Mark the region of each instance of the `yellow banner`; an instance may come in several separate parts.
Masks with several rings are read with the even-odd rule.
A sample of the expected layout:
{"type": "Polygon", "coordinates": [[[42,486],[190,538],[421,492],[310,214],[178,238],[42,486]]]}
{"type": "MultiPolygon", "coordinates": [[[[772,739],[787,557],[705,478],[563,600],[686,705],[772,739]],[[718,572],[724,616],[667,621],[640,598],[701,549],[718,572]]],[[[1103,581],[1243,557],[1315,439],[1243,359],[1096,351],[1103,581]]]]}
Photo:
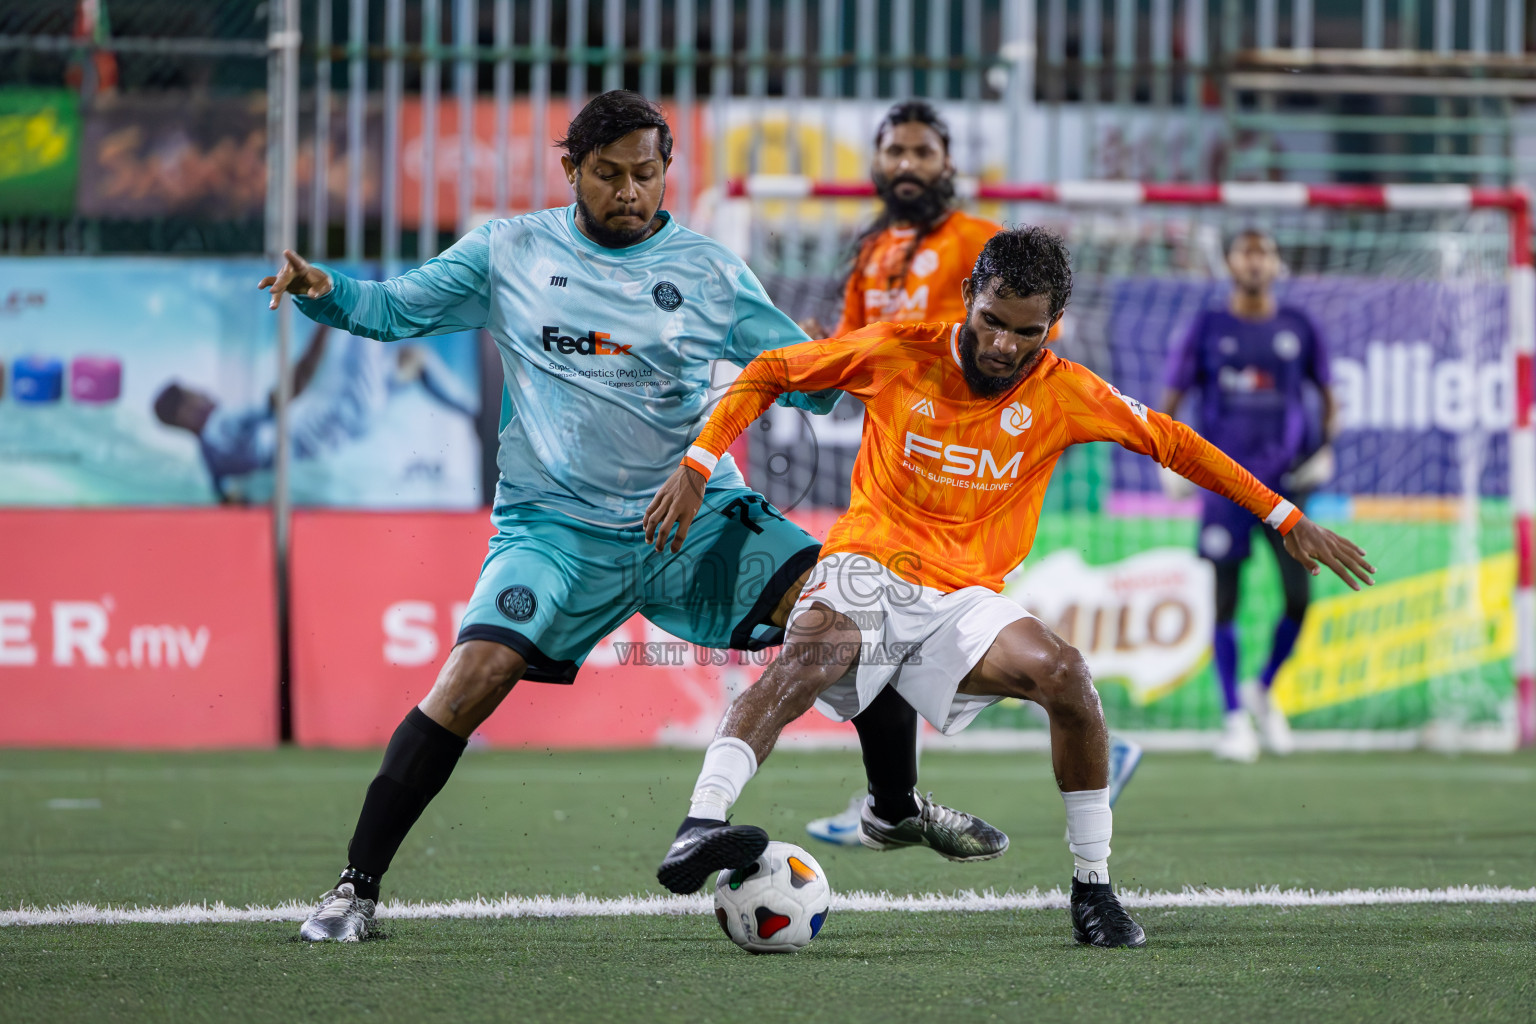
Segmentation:
{"type": "Polygon", "coordinates": [[[1442,676],[1472,671],[1484,664],[1512,656],[1516,631],[1512,606],[1516,567],[1514,553],[1505,553],[1471,564],[1434,571],[1311,604],[1295,651],[1276,679],[1274,692],[1281,709],[1292,715],[1349,702],[1442,676]]]}

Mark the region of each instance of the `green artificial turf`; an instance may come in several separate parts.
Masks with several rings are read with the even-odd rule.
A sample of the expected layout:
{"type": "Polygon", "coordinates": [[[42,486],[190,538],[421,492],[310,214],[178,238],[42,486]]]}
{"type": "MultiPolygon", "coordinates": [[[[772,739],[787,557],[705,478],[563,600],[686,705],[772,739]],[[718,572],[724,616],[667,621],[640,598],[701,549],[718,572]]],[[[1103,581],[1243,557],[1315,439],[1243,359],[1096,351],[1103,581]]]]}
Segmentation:
{"type": "MultiPolygon", "coordinates": [[[[1536,905],[1458,905],[1139,910],[1151,944],[1142,952],[1075,948],[1064,911],[834,914],[818,941],[797,957],[749,957],[728,944],[710,917],[385,921],[386,940],[344,947],[299,944],[293,924],[60,926],[0,928],[0,1020],[301,1020],[1091,1020],[1109,1014],[1147,1020],[1533,1020],[1536,1010],[1536,905]]],[[[1430,754],[1312,755],[1231,767],[1202,756],[1151,755],[1117,808],[1112,869],[1119,886],[1162,890],[1190,886],[1350,888],[1536,884],[1536,756],[1446,758],[1430,754]]],[[[377,753],[285,752],[175,755],[0,751],[0,905],[258,903],[312,899],[334,879],[377,753]]],[[[386,898],[437,900],[478,895],[659,893],[652,872],[682,813],[700,760],[697,752],[471,753],[402,849],[386,882],[386,898]]],[[[804,819],[839,810],[862,777],[856,753],[782,751],[767,763],[737,807],[736,818],[813,848],[835,888],[913,893],[1065,887],[1069,873],[1061,806],[1043,755],[925,753],[922,782],[938,799],[987,816],[1014,840],[1002,860],[954,866],[920,850],[883,854],[811,844],[801,831],[804,819]]]]}

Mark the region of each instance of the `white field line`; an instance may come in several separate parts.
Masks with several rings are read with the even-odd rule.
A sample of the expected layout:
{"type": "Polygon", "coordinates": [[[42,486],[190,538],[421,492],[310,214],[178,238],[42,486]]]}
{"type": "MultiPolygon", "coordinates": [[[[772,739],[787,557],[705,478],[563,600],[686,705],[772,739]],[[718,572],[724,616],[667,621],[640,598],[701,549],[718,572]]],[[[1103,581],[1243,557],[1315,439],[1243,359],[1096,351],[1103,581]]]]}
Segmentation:
{"type": "MultiPolygon", "coordinates": [[[[1122,892],[1123,903],[1132,908],[1214,908],[1363,906],[1417,904],[1536,904],[1536,888],[1457,886],[1438,889],[1351,889],[1339,891],[1261,887],[1253,889],[1186,889],[1180,892],[1132,890],[1122,892]]],[[[598,899],[584,895],[486,898],[426,903],[388,902],[379,908],[380,919],[441,919],[678,916],[709,913],[713,902],[707,894],[688,896],[648,895],[598,899]]],[[[231,907],[221,903],[154,907],[98,906],[80,903],[49,907],[0,910],[0,927],[100,924],[189,924],[300,921],[308,915],[310,904],[291,902],[274,906],[231,907]]],[[[1068,896],[1059,889],[1019,893],[961,891],[954,894],[897,895],[859,891],[834,895],[833,909],[839,912],[903,911],[912,912],[966,912],[1060,910],[1068,907],[1068,896]]]]}

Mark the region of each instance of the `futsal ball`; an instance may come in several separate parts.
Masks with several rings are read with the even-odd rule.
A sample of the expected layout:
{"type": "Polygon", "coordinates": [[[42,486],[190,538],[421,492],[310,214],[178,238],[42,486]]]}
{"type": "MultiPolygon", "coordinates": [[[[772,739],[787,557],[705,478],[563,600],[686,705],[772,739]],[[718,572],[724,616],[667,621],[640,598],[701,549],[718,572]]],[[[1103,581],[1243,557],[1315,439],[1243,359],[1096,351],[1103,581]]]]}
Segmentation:
{"type": "Polygon", "coordinates": [[[719,872],[715,887],[715,910],[720,926],[735,944],[752,953],[795,953],[807,946],[820,930],[830,911],[831,889],[816,859],[795,844],[772,841],[758,859],[745,867],[719,872]]]}

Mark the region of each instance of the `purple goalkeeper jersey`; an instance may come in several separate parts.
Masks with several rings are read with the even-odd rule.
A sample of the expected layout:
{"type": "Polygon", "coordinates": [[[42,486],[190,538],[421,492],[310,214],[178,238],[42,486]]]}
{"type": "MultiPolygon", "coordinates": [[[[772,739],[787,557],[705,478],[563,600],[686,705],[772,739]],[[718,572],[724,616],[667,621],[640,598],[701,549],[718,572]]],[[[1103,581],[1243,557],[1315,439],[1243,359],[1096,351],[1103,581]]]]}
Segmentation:
{"type": "Polygon", "coordinates": [[[1171,351],[1164,382],[1170,389],[1199,392],[1199,432],[1270,487],[1277,486],[1280,478],[1308,448],[1309,420],[1303,386],[1307,380],[1326,390],[1331,380],[1323,338],[1310,318],[1297,308],[1281,306],[1270,319],[1254,321],[1241,318],[1224,309],[1205,311],[1198,315],[1171,351]]]}

